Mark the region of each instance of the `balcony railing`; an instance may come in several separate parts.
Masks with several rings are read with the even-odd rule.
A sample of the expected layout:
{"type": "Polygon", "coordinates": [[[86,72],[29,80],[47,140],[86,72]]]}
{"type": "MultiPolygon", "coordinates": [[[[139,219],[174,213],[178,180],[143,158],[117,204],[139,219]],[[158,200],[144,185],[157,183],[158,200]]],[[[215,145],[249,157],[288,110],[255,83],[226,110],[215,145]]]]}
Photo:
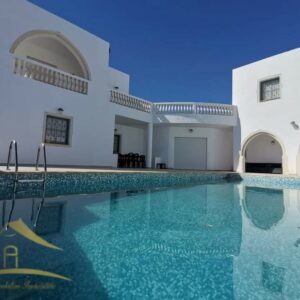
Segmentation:
{"type": "Polygon", "coordinates": [[[88,94],[88,81],[79,77],[70,74],[43,64],[36,62],[34,62],[29,59],[14,57],[14,61],[13,72],[16,74],[26,78],[38,81],[55,86],[72,91],[83,94],[88,94]]]}
{"type": "Polygon", "coordinates": [[[234,106],[231,105],[219,104],[197,103],[158,103],[154,104],[155,109],[156,114],[189,114],[208,115],[231,116],[234,114],[234,106]]]}
{"type": "Polygon", "coordinates": [[[110,90],[110,101],[113,103],[117,104],[131,108],[141,111],[145,112],[150,113],[152,109],[152,103],[136,97],[118,92],[114,90],[110,90]]]}

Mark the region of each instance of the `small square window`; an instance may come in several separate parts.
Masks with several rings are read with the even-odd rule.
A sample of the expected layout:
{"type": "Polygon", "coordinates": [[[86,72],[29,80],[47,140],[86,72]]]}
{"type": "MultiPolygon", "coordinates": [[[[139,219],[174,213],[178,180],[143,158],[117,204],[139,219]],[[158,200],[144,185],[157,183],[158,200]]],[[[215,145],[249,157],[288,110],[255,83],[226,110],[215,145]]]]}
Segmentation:
{"type": "Polygon", "coordinates": [[[260,82],[260,101],[262,102],[276,99],[280,98],[280,78],[278,77],[263,81],[260,82]]]}
{"type": "Polygon", "coordinates": [[[45,143],[52,144],[69,145],[69,137],[70,123],[70,119],[58,117],[47,115],[46,117],[45,138],[45,143]]]}

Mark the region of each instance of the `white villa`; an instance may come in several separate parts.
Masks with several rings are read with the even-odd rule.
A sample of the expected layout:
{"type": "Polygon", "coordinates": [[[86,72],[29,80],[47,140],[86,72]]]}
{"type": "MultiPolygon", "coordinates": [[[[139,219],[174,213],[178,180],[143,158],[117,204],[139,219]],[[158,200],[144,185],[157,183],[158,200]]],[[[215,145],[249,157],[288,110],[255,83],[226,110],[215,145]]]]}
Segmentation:
{"type": "Polygon", "coordinates": [[[115,167],[121,164],[120,157],[133,153],[145,161],[145,166],[149,168],[157,166],[180,169],[223,170],[293,174],[300,174],[300,117],[299,113],[300,105],[300,48],[259,61],[237,69],[233,70],[233,105],[197,102],[193,103],[184,102],[178,103],[173,102],[157,103],[135,97],[129,91],[130,76],[109,66],[109,43],[24,0],[2,0],[0,4],[0,81],[1,97],[0,126],[0,163],[6,163],[8,143],[13,139],[18,141],[20,162],[33,165],[37,146],[41,142],[47,143],[48,164],[60,166],[115,167]]]}

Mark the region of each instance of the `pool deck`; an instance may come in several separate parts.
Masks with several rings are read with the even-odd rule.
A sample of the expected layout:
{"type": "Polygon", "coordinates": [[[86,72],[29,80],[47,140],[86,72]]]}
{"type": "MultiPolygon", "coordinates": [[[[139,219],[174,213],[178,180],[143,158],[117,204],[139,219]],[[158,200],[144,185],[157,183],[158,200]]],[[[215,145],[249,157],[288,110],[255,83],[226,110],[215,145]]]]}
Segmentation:
{"type": "MultiPolygon", "coordinates": [[[[124,168],[120,169],[116,168],[103,167],[95,168],[89,167],[91,168],[79,167],[49,167],[48,165],[47,172],[52,173],[176,173],[182,173],[191,172],[207,174],[209,173],[226,174],[236,174],[235,172],[229,171],[200,170],[196,170],[168,169],[153,169],[145,168],[141,169],[137,168],[129,168],[131,169],[124,168]]],[[[42,165],[37,172],[34,166],[19,166],[18,171],[22,173],[34,173],[43,171],[42,165]]],[[[14,166],[10,166],[10,170],[6,170],[6,166],[0,166],[0,173],[14,173],[14,166]]]]}
{"type": "MultiPolygon", "coordinates": [[[[116,186],[120,189],[133,188],[129,183],[134,184],[135,189],[137,186],[145,188],[147,184],[154,186],[168,186],[188,184],[198,184],[203,182],[219,180],[228,180],[240,182],[243,181],[246,185],[252,186],[273,188],[300,189],[300,176],[293,174],[283,174],[245,173],[239,173],[231,171],[209,170],[155,169],[121,169],[105,167],[76,167],[64,166],[65,167],[49,166],[47,171],[54,187],[64,182],[64,185],[69,185],[72,181],[76,189],[76,193],[95,193],[106,190],[111,190],[112,185],[116,186]]],[[[0,187],[1,181],[5,191],[5,185],[7,185],[7,179],[11,179],[15,172],[13,164],[10,170],[6,170],[6,166],[0,165],[0,187]]],[[[35,176],[35,174],[43,174],[43,169],[42,165],[37,172],[34,166],[19,166],[18,173],[23,176],[35,176]]],[[[64,193],[64,191],[59,192],[64,193]]]]}
{"type": "MultiPolygon", "coordinates": [[[[262,176],[278,178],[293,178],[300,179],[300,176],[295,174],[278,174],[256,173],[239,173],[232,171],[210,170],[173,169],[153,169],[145,168],[141,169],[137,168],[122,168],[122,169],[107,167],[54,167],[48,166],[47,171],[49,173],[112,173],[129,173],[127,174],[136,173],[158,173],[162,174],[175,173],[185,173],[189,172],[208,174],[239,174],[242,176],[262,176]]],[[[23,173],[35,173],[43,171],[42,165],[37,172],[34,166],[19,166],[18,172],[23,173]]],[[[14,165],[11,166],[10,170],[6,170],[6,166],[0,165],[0,173],[14,173],[14,165]]]]}

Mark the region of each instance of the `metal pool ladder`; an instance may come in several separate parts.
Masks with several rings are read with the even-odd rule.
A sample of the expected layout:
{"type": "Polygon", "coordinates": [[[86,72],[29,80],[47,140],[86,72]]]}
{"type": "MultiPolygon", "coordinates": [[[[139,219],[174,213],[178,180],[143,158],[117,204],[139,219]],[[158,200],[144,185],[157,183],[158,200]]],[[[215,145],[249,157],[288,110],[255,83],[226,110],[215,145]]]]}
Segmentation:
{"type": "Polygon", "coordinates": [[[44,203],[46,187],[47,173],[47,167],[46,148],[44,143],[41,143],[38,148],[35,167],[36,171],[39,171],[40,161],[40,155],[42,151],[43,157],[43,169],[41,178],[37,179],[21,179],[18,172],[19,168],[18,155],[18,151],[17,142],[14,140],[12,140],[9,147],[8,157],[7,162],[6,169],[10,171],[11,163],[12,151],[14,150],[15,157],[14,166],[14,175],[12,189],[12,203],[7,222],[5,217],[6,205],[6,200],[3,201],[2,220],[2,225],[7,227],[11,220],[15,204],[16,195],[19,193],[25,192],[25,190],[18,190],[19,185],[29,184],[32,183],[41,184],[41,188],[37,189],[37,190],[42,192],[41,198],[42,198],[37,211],[36,217],[32,214],[31,220],[34,227],[36,227],[42,207],[44,203]]]}

